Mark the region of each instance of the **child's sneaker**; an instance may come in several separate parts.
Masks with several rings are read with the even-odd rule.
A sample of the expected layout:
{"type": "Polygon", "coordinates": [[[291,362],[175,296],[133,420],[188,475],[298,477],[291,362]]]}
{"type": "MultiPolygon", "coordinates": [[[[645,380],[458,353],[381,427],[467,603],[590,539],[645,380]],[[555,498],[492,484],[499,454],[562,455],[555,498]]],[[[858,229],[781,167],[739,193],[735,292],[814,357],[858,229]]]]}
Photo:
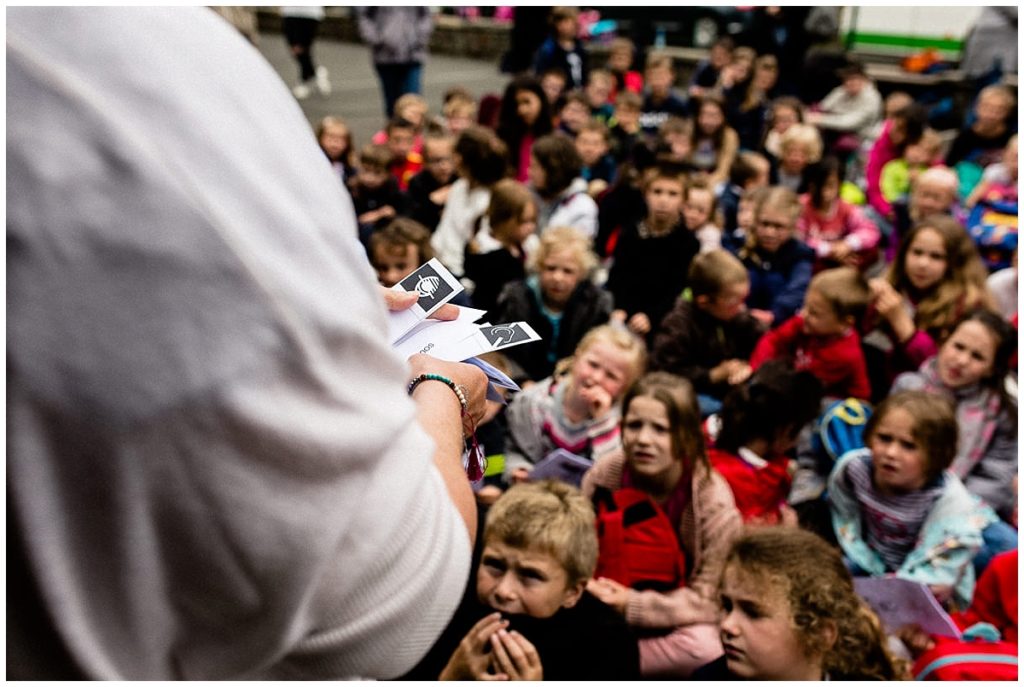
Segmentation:
{"type": "Polygon", "coordinates": [[[316,67],[315,79],[316,85],[318,90],[322,96],[328,96],[331,92],[331,85],[329,78],[328,70],[323,65],[316,67]]]}
{"type": "Polygon", "coordinates": [[[312,94],[312,90],[308,82],[301,82],[292,88],[293,95],[299,100],[307,99],[312,94]]]}

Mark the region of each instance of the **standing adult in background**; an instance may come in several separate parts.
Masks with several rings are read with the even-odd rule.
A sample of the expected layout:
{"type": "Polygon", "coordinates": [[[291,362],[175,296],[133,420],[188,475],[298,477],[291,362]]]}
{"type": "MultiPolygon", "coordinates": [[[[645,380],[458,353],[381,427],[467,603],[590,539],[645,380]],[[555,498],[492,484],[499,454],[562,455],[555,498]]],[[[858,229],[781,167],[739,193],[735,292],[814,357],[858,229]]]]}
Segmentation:
{"type": "Polygon", "coordinates": [[[548,18],[552,8],[548,6],[525,6],[514,6],[513,22],[509,38],[509,49],[502,57],[500,66],[501,72],[515,75],[528,70],[533,66],[534,58],[540,45],[546,40],[548,33],[548,18]]]}
{"type": "Polygon", "coordinates": [[[315,68],[312,55],[312,47],[325,14],[322,6],[286,6],[281,7],[282,21],[282,30],[300,69],[300,81],[293,89],[293,93],[298,100],[306,99],[311,95],[314,87],[324,96],[330,95],[331,89],[328,71],[323,65],[315,68]]]}
{"type": "Polygon", "coordinates": [[[421,94],[422,66],[428,51],[429,40],[433,27],[433,20],[429,8],[421,6],[377,6],[356,8],[359,32],[363,40],[371,49],[373,62],[381,83],[385,103],[385,111],[388,119],[392,118],[396,99],[407,93],[421,94]]]}
{"type": "Polygon", "coordinates": [[[7,493],[8,537],[7,676],[16,679],[314,679],[397,676],[412,668],[439,635],[459,602],[467,578],[477,509],[461,463],[464,415],[482,419],[487,380],[476,367],[416,355],[406,363],[390,349],[380,292],[356,235],[353,209],[312,135],[302,111],[272,69],[233,28],[204,8],[18,7],[7,12],[7,493]],[[464,387],[465,401],[435,377],[405,389],[420,373],[434,373],[464,387]]]}

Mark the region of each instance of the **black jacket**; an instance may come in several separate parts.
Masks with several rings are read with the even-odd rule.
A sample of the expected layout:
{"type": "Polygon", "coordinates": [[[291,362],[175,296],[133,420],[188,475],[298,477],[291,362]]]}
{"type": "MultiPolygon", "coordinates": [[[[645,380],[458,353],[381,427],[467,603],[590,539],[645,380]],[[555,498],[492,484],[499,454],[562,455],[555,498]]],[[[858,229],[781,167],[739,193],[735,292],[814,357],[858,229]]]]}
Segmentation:
{"type": "Polygon", "coordinates": [[[572,355],[583,336],[592,328],[608,321],[612,308],[612,296],[587,280],[582,281],[570,297],[563,312],[557,339],[553,337],[553,327],[542,311],[538,290],[532,288],[527,280],[508,283],[499,296],[492,323],[526,321],[540,336],[542,340],[513,347],[502,352],[519,370],[513,370],[513,378],[538,381],[552,375],[556,360],[572,355]],[[549,360],[549,350],[554,352],[554,360],[549,360]]]}

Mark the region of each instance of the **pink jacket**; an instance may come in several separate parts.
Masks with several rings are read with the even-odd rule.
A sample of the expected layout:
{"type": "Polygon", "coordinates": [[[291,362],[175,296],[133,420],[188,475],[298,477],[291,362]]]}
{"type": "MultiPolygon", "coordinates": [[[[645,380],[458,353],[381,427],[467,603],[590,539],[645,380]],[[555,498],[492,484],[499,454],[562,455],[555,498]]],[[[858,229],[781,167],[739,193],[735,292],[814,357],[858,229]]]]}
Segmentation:
{"type": "Polygon", "coordinates": [[[899,157],[899,150],[892,142],[889,134],[893,124],[893,120],[886,120],[879,136],[870,151],[865,169],[866,183],[866,192],[868,204],[885,217],[889,219],[892,209],[891,204],[885,200],[880,187],[881,170],[884,165],[890,161],[899,157]]]}
{"type": "MultiPolygon", "coordinates": [[[[685,587],[667,593],[631,590],[625,616],[631,626],[651,628],[673,628],[700,624],[706,626],[687,633],[674,632],[663,636],[646,639],[640,642],[641,666],[645,676],[665,674],[674,666],[677,670],[691,658],[695,668],[721,654],[716,624],[718,614],[717,589],[725,558],[732,543],[740,531],[742,520],[727,482],[717,472],[698,468],[695,474],[690,502],[680,524],[680,533],[687,559],[693,561],[692,571],[685,587]]],[[[584,476],[581,488],[589,499],[599,485],[614,490],[621,487],[625,461],[625,454],[620,450],[600,458],[584,476]]]]}
{"type": "Polygon", "coordinates": [[[810,196],[806,194],[800,197],[803,209],[796,225],[798,237],[814,250],[818,258],[827,258],[831,255],[830,243],[841,239],[855,252],[869,251],[877,247],[881,236],[879,229],[857,206],[852,205],[841,199],[837,199],[830,214],[822,214],[812,206],[810,196]]]}

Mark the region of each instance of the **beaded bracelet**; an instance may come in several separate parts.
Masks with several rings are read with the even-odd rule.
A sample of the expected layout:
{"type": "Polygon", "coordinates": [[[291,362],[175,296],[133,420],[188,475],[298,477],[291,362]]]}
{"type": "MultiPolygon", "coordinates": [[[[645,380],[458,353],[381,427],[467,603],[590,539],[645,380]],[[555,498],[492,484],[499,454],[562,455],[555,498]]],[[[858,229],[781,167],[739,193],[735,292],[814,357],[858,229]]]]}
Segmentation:
{"type": "Polygon", "coordinates": [[[458,385],[450,379],[441,375],[432,373],[425,373],[419,375],[411,380],[407,389],[408,394],[411,395],[417,386],[424,381],[432,380],[441,382],[447,385],[456,395],[460,403],[462,416],[465,416],[468,412],[468,402],[462,387],[458,385]]]}
{"type": "Polygon", "coordinates": [[[424,381],[438,381],[447,385],[455,394],[459,401],[462,422],[463,436],[471,438],[471,446],[464,458],[468,478],[475,483],[483,477],[486,467],[486,459],[476,437],[476,430],[475,423],[469,412],[467,399],[464,388],[448,378],[434,373],[425,373],[419,375],[411,380],[406,390],[410,396],[417,386],[424,381]]]}

